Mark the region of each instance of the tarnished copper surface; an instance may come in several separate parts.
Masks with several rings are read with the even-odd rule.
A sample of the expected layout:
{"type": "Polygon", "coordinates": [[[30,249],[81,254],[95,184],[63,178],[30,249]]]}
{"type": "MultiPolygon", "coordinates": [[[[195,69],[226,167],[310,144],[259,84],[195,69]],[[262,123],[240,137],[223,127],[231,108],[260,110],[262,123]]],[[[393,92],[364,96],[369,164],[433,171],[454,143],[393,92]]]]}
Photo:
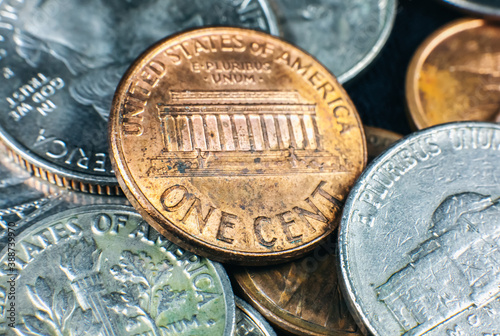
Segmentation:
{"type": "Polygon", "coordinates": [[[401,139],[403,136],[400,134],[377,127],[368,126],[364,126],[364,128],[367,144],[368,160],[371,161],[379,155],[395,142],[401,139]]]}
{"type": "Polygon", "coordinates": [[[406,93],[410,114],[415,126],[419,129],[447,122],[468,120],[493,121],[498,118],[500,107],[500,26],[481,20],[473,20],[468,19],[456,21],[442,28],[428,38],[417,51],[411,63],[407,74],[406,93]]]}
{"type": "Polygon", "coordinates": [[[348,335],[352,336],[362,335],[350,314],[340,291],[337,275],[337,258],[335,252],[336,239],[331,236],[311,253],[298,260],[275,266],[237,268],[233,274],[244,295],[254,307],[272,323],[278,327],[295,335],[328,335],[335,336],[348,335]]]}
{"type": "Polygon", "coordinates": [[[335,229],[334,219],[338,217],[345,196],[365,165],[366,149],[363,131],[356,109],[343,89],[329,72],[310,56],[289,44],[263,33],[235,28],[207,28],[192,31],[167,39],[150,49],[128,70],[117,91],[110,119],[110,143],[114,165],[120,184],[131,202],[149,223],[174,242],[201,255],[220,261],[248,264],[280,262],[303,255],[335,229]]]}

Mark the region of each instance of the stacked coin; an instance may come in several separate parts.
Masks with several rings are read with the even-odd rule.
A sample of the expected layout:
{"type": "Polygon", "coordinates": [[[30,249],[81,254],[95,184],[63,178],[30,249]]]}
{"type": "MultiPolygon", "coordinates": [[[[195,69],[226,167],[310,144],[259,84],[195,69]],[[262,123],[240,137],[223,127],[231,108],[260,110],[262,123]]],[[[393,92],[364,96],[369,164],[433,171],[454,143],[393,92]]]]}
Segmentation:
{"type": "MultiPolygon", "coordinates": [[[[500,127],[492,123],[454,123],[416,132],[402,139],[402,134],[361,124],[361,120],[377,120],[385,106],[373,102],[386,96],[385,90],[370,88],[370,80],[391,80],[392,91],[403,97],[393,69],[388,50],[376,61],[394,25],[416,24],[421,8],[454,14],[436,5],[403,1],[398,12],[395,0],[312,0],[124,1],[0,0],[0,134],[9,154],[0,150],[0,249],[0,335],[276,335],[264,317],[281,333],[300,335],[498,335],[500,293],[499,173],[500,127]],[[235,296],[224,269],[216,262],[226,263],[236,289],[256,310],[235,296]],[[350,93],[361,92],[360,114],[342,86],[345,82],[350,93]]],[[[463,19],[438,30],[419,47],[407,71],[406,99],[412,126],[419,129],[445,122],[467,120],[499,121],[498,81],[500,44],[497,24],[488,20],[498,15],[499,7],[489,0],[445,1],[486,19],[463,19]]],[[[394,55],[410,51],[420,42],[400,29],[389,45],[394,55]]],[[[403,112],[371,123],[408,133],[395,125],[403,112]]],[[[406,105],[390,102],[402,112],[406,105]]]]}

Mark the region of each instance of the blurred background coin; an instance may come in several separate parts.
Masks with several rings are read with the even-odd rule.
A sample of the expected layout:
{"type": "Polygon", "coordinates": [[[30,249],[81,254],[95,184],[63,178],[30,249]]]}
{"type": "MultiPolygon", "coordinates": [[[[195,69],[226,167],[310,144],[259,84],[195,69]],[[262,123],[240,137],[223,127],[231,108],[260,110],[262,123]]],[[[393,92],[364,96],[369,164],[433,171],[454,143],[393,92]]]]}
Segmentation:
{"type": "Polygon", "coordinates": [[[477,336],[500,330],[500,184],[500,126],[496,124],[468,122],[440,125],[408,136],[376,159],[362,175],[350,193],[344,209],[339,237],[341,271],[347,299],[359,321],[374,335],[448,335],[457,334],[477,336]]]}
{"type": "Polygon", "coordinates": [[[390,34],[396,14],[396,0],[352,0],[348,1],[330,0],[275,0],[271,2],[275,9],[284,39],[298,46],[314,56],[332,72],[338,79],[340,83],[345,83],[352,79],[370,65],[385,44],[390,34]]]}
{"type": "Polygon", "coordinates": [[[463,19],[452,23],[435,32],[421,45],[415,54],[408,70],[406,85],[406,95],[411,118],[416,128],[421,129],[434,125],[448,122],[469,120],[484,121],[496,121],[500,108],[500,26],[481,20],[463,19]]]}
{"type": "Polygon", "coordinates": [[[28,0],[0,3],[0,137],[30,170],[53,183],[78,190],[101,194],[115,194],[119,192],[116,179],[109,160],[107,140],[107,122],[113,94],[120,79],[132,62],[143,50],[164,37],[187,28],[209,25],[240,26],[277,34],[277,25],[266,0],[233,0],[183,1],[179,0],[115,1],[93,0],[88,1],[28,0]]]}
{"type": "Polygon", "coordinates": [[[276,334],[266,320],[254,309],[247,303],[243,300],[235,296],[236,312],[236,317],[235,336],[276,336],[276,334]]]}
{"type": "Polygon", "coordinates": [[[128,71],[117,90],[110,119],[110,141],[113,163],[120,183],[129,200],[151,225],[181,246],[218,261],[246,264],[269,264],[297,258],[310,250],[333,231],[345,196],[366,163],[366,145],[363,131],[357,112],[344,90],[326,69],[308,54],[281,40],[260,32],[236,28],[206,28],[190,31],[165,40],[150,49],[128,71]]]}
{"type": "Polygon", "coordinates": [[[500,3],[496,0],[443,0],[443,1],[456,7],[472,14],[480,15],[492,18],[500,18],[500,3]]]}
{"type": "Polygon", "coordinates": [[[15,298],[6,298],[6,308],[14,302],[16,310],[14,321],[7,319],[7,314],[2,315],[2,332],[15,330],[15,335],[151,335],[158,336],[166,334],[187,335],[221,335],[232,336],[234,331],[235,313],[234,299],[229,281],[222,266],[183,250],[160,236],[130,207],[103,205],[69,210],[45,219],[15,238],[17,249],[4,249],[1,256],[2,267],[0,278],[2,289],[8,293],[15,285],[15,298]],[[7,327],[11,322],[15,327],[7,327]]]}
{"type": "Polygon", "coordinates": [[[395,142],[401,139],[403,136],[397,133],[380,128],[369,126],[364,126],[365,133],[367,144],[368,158],[370,162],[379,155],[395,142]]]}
{"type": "Polygon", "coordinates": [[[328,336],[358,336],[362,335],[351,315],[340,291],[337,274],[336,235],[329,237],[305,257],[288,263],[273,266],[236,268],[232,272],[243,294],[273,325],[294,335],[328,336]]]}

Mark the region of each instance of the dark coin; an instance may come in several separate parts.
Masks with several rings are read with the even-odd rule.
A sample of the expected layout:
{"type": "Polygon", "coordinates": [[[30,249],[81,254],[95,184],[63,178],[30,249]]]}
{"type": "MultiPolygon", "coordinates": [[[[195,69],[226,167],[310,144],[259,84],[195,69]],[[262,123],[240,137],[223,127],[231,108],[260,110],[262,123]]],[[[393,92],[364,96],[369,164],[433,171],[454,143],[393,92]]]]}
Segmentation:
{"type": "Polygon", "coordinates": [[[336,235],[331,235],[311,253],[304,257],[295,261],[274,266],[234,268],[233,274],[245,297],[274,325],[295,335],[320,336],[360,336],[361,332],[352,317],[341,293],[338,280],[337,270],[336,235]]]}
{"type": "Polygon", "coordinates": [[[25,1],[0,1],[0,137],[30,170],[53,183],[79,190],[102,194],[114,194],[119,191],[108,156],[107,135],[107,120],[114,91],[121,77],[132,61],[147,47],[161,38],[187,28],[208,25],[233,25],[257,29],[277,34],[276,24],[265,0],[184,1],[180,0],[114,1],[99,0],[79,1],[50,0],[44,1],[29,0],[25,1]]]}

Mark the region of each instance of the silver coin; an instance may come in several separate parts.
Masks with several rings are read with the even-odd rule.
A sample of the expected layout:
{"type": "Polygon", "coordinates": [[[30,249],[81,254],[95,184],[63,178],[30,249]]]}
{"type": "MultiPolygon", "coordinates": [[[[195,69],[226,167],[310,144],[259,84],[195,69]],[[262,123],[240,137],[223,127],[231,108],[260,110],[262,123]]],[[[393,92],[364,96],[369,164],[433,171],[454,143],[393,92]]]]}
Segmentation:
{"type": "Polygon", "coordinates": [[[10,230],[17,234],[29,227],[32,222],[59,204],[65,191],[57,187],[42,181],[39,181],[29,173],[23,170],[13,162],[7,158],[5,150],[0,145],[0,250],[3,249],[8,242],[8,235],[10,230]]]}
{"type": "Polygon", "coordinates": [[[0,316],[0,332],[9,332],[16,335],[81,335],[112,336],[141,335],[148,336],[174,335],[232,335],[234,331],[235,313],[234,299],[229,281],[222,266],[183,250],[160,236],[130,207],[116,206],[94,206],[70,210],[45,219],[15,239],[15,248],[6,248],[2,251],[0,277],[0,287],[3,312],[0,316]]]}
{"type": "Polygon", "coordinates": [[[447,3],[457,7],[466,11],[481,15],[488,16],[493,16],[500,17],[500,2],[497,0],[442,0],[447,3]]]}
{"type": "Polygon", "coordinates": [[[359,322],[364,323],[372,335],[465,335],[470,336],[498,335],[500,329],[500,125],[470,122],[449,124],[435,127],[408,136],[377,158],[362,175],[348,197],[342,218],[339,241],[340,247],[340,264],[347,297],[359,322]]]}
{"type": "Polygon", "coordinates": [[[272,328],[268,323],[256,310],[243,300],[235,296],[236,310],[236,317],[235,336],[276,336],[276,334],[272,328]]]}
{"type": "Polygon", "coordinates": [[[340,83],[345,83],[352,79],[366,68],[376,57],[380,52],[391,32],[396,13],[396,0],[307,0],[275,0],[275,9],[284,39],[302,48],[314,56],[336,76],[340,83]]]}
{"type": "Polygon", "coordinates": [[[35,177],[20,167],[8,157],[4,148],[0,145],[0,250],[3,249],[8,242],[9,232],[13,232],[17,235],[42,219],[58,212],[84,205],[109,204],[116,204],[127,205],[129,204],[125,197],[99,196],[73,192],[63,189],[35,177]]]}
{"type": "Polygon", "coordinates": [[[120,79],[133,60],[147,47],[170,34],[189,28],[210,25],[238,26],[257,29],[276,34],[277,24],[266,0],[89,0],[85,1],[67,0],[0,0],[0,138],[36,173],[60,185],[101,194],[112,194],[118,192],[117,182],[108,157],[107,132],[107,121],[114,92],[120,79]]]}

